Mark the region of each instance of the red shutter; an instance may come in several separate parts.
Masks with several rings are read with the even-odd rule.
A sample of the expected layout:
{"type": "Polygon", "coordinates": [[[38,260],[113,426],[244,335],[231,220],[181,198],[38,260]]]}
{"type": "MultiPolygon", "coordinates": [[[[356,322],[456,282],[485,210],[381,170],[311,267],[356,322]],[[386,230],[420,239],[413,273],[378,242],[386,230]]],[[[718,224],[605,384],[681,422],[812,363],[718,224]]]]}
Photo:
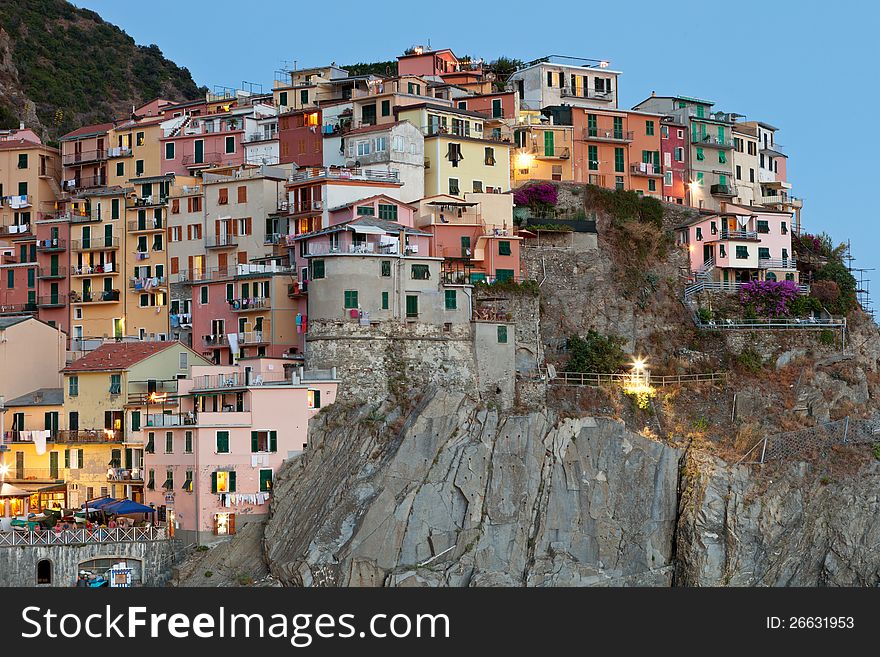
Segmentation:
{"type": "Polygon", "coordinates": [[[171,274],[179,274],[179,257],[170,257],[170,270],[171,274]]]}
{"type": "Polygon", "coordinates": [[[248,261],[247,256],[247,252],[245,251],[241,251],[239,252],[238,253],[238,263],[241,264],[247,264],[248,261]]]}
{"type": "Polygon", "coordinates": [[[219,237],[221,234],[221,227],[220,229],[221,224],[220,220],[215,220],[215,236],[219,237]]]}

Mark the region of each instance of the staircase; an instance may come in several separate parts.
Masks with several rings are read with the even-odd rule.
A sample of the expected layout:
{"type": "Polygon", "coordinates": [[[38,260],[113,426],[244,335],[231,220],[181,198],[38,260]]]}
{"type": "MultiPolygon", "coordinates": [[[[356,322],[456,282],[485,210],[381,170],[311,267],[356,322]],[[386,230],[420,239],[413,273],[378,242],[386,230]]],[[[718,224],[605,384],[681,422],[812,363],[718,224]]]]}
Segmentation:
{"type": "Polygon", "coordinates": [[[715,267],[715,262],[713,257],[706,260],[694,274],[695,280],[699,282],[709,282],[712,278],[712,273],[715,267]]]}

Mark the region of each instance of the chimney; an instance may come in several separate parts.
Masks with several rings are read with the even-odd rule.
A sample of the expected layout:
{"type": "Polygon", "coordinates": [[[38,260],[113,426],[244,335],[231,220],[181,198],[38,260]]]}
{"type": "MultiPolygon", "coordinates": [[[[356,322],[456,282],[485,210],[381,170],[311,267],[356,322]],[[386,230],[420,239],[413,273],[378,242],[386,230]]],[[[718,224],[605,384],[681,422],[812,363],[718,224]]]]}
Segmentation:
{"type": "Polygon", "coordinates": [[[20,121],[19,124],[19,130],[25,130],[25,125],[24,121],[20,121]]]}

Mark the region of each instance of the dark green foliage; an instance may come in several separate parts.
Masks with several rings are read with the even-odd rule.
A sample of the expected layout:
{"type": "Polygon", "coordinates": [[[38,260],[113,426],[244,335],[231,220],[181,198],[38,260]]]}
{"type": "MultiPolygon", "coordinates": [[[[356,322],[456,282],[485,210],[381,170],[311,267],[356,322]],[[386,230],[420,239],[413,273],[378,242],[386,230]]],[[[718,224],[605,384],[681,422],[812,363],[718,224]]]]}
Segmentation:
{"type": "Polygon", "coordinates": [[[384,61],[367,63],[360,62],[356,64],[341,66],[353,76],[372,74],[387,77],[393,77],[397,75],[397,60],[384,61]]]}
{"type": "Polygon", "coordinates": [[[712,320],[713,316],[712,311],[708,308],[704,307],[700,307],[697,311],[697,316],[700,321],[706,323],[712,320]]]}
{"type": "Polygon", "coordinates": [[[478,289],[482,289],[497,292],[506,292],[514,294],[524,294],[533,296],[537,296],[539,293],[538,283],[533,280],[526,280],[519,282],[512,280],[500,280],[492,283],[488,283],[484,281],[476,281],[473,286],[478,289]]]}
{"type": "Polygon", "coordinates": [[[788,307],[790,315],[797,317],[807,317],[811,315],[822,311],[822,304],[819,299],[813,296],[806,296],[800,295],[791,300],[788,307]]]}
{"type": "Polygon", "coordinates": [[[589,193],[612,217],[613,221],[616,225],[634,220],[653,225],[659,228],[663,228],[663,205],[657,198],[642,196],[631,190],[611,190],[595,186],[590,186],[589,193]]]}
{"type": "Polygon", "coordinates": [[[820,331],[819,337],[819,341],[821,345],[828,346],[834,346],[836,342],[834,331],[827,329],[820,331]]]}
{"type": "Polygon", "coordinates": [[[0,129],[6,129],[17,128],[19,125],[19,121],[18,117],[14,111],[4,105],[0,105],[0,129]]]}
{"type": "Polygon", "coordinates": [[[826,301],[826,306],[831,314],[846,314],[857,307],[856,282],[846,266],[841,261],[831,260],[816,272],[816,279],[820,281],[831,281],[835,283],[839,291],[839,298],[832,304],[826,301]]]}
{"type": "Polygon", "coordinates": [[[623,338],[613,335],[603,335],[594,330],[590,329],[585,337],[577,336],[568,337],[567,345],[570,355],[570,359],[567,366],[567,371],[590,373],[614,373],[625,369],[627,362],[627,356],[622,347],[625,342],[623,338]]]}
{"type": "Polygon", "coordinates": [[[749,347],[736,356],[736,364],[744,370],[750,373],[756,373],[762,369],[764,364],[761,356],[754,350],[749,347]]]}
{"type": "Polygon", "coordinates": [[[501,56],[488,64],[487,68],[495,74],[496,78],[494,82],[495,89],[502,92],[506,87],[507,82],[511,75],[524,66],[524,62],[518,59],[501,56]]]}
{"type": "Polygon", "coordinates": [[[63,0],[4,0],[0,18],[0,26],[10,35],[12,54],[24,94],[36,104],[37,114],[54,138],[85,124],[109,121],[126,115],[131,107],[161,95],[172,100],[196,99],[200,93],[189,72],[165,58],[157,46],[138,46],[123,30],[104,21],[94,12],[76,7],[63,0]]]}

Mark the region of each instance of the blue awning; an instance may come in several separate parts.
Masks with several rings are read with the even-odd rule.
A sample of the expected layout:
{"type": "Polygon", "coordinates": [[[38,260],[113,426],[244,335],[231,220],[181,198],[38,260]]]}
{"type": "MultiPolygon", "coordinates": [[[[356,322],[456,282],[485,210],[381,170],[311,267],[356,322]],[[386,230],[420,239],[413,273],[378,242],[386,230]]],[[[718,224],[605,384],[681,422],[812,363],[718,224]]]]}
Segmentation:
{"type": "Polygon", "coordinates": [[[104,505],[103,510],[108,513],[119,515],[126,515],[136,513],[155,513],[155,509],[133,501],[131,500],[125,499],[105,506],[104,505]]]}

